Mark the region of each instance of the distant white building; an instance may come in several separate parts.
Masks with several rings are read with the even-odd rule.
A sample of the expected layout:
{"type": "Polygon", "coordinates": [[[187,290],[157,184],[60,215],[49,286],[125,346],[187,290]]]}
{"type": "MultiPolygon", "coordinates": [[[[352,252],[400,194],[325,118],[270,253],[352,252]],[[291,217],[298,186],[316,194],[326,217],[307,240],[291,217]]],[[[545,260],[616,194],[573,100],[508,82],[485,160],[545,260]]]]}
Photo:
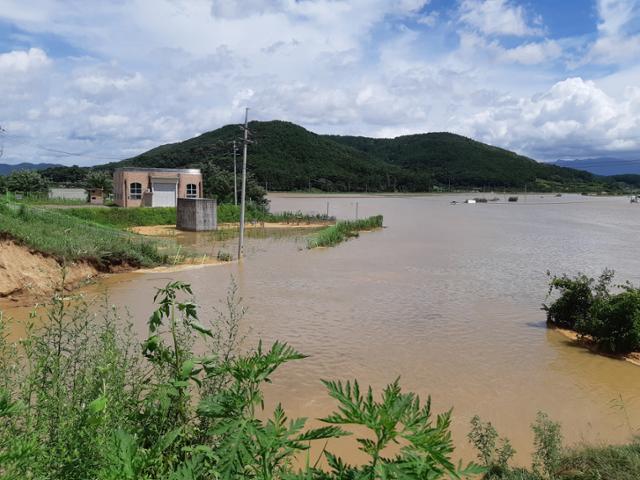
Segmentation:
{"type": "Polygon", "coordinates": [[[87,190],[80,188],[50,188],[48,194],[49,199],[76,200],[87,201],[87,190]]]}

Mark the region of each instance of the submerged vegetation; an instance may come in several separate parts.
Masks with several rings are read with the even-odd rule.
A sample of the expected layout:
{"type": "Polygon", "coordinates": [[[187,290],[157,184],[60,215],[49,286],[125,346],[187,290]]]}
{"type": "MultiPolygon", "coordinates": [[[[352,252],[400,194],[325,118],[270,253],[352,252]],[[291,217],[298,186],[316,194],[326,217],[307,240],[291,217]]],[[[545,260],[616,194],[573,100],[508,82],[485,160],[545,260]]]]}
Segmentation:
{"type": "Polygon", "coordinates": [[[543,309],[547,312],[547,319],[550,324],[575,331],[582,337],[593,342],[601,350],[608,353],[623,354],[640,350],[640,290],[630,284],[618,285],[615,292],[610,291],[615,273],[611,270],[604,270],[597,280],[582,274],[572,278],[566,275],[551,278],[549,294],[557,290],[560,295],[549,305],[543,305],[543,309]]]}
{"type": "Polygon", "coordinates": [[[378,215],[359,220],[347,221],[339,221],[334,225],[320,231],[309,238],[306,246],[311,249],[313,248],[334,246],[350,238],[359,236],[359,232],[382,228],[383,224],[383,215],[378,215]]]}
{"type": "Polygon", "coordinates": [[[386,387],[380,396],[354,382],[326,381],[325,386],[339,408],[323,419],[324,427],[305,429],[305,418],[288,419],[281,405],[265,413],[262,388],[283,365],[306,357],[290,346],[276,341],[270,348],[260,344],[253,350],[241,352],[239,323],[244,313],[234,287],[230,288],[225,312],[212,322],[201,324],[189,284],[174,282],[159,290],[155,297],[157,308],[148,320],[148,337],[140,347],[114,310],[105,307],[101,315],[92,314],[87,304],[76,301],[72,307],[60,297],[54,297],[46,322],[38,329],[30,328],[28,336],[17,345],[6,342],[6,323],[0,320],[0,477],[4,479],[168,479],[179,480],[214,479],[365,479],[462,478],[483,472],[477,465],[455,465],[451,459],[454,449],[450,433],[451,411],[434,416],[429,398],[424,404],[415,394],[403,392],[397,380],[386,387]],[[327,440],[352,434],[345,428],[356,425],[358,434],[354,441],[370,460],[362,465],[349,465],[331,452],[327,440]],[[328,468],[323,470],[308,454],[310,442],[323,441],[323,456],[328,468]],[[308,459],[298,468],[294,466],[300,453],[308,459]],[[387,451],[388,446],[400,444],[393,455],[387,451]],[[194,345],[201,342],[196,356],[194,345]]]}
{"type": "Polygon", "coordinates": [[[57,209],[49,209],[4,203],[0,203],[0,234],[4,237],[38,252],[54,257],[59,261],[85,261],[102,270],[116,265],[149,266],[164,263],[171,253],[171,246],[156,241],[70,216],[57,209]]]}

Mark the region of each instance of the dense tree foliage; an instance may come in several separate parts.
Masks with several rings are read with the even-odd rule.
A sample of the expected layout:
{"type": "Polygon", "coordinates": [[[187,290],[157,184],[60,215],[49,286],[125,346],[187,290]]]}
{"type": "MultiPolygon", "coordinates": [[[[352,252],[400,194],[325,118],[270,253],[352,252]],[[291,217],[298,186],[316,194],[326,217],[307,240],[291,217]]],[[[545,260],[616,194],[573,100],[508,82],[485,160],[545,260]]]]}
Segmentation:
{"type": "Polygon", "coordinates": [[[90,168],[74,165],[72,166],[57,166],[45,169],[41,171],[42,175],[51,183],[59,186],[80,187],[85,186],[84,183],[89,172],[90,172],[90,168]]]}
{"type": "Polygon", "coordinates": [[[87,188],[92,189],[102,189],[106,193],[111,193],[113,186],[113,181],[112,176],[105,172],[97,171],[92,171],[88,173],[84,182],[87,188]]]}
{"type": "Polygon", "coordinates": [[[40,193],[48,191],[48,183],[42,176],[40,173],[34,170],[25,170],[23,171],[15,171],[8,175],[4,181],[5,187],[7,191],[11,192],[28,194],[31,193],[40,193]]]}
{"type": "MultiPolygon", "coordinates": [[[[211,161],[198,165],[202,172],[204,185],[204,193],[206,197],[216,197],[219,203],[234,203],[234,176],[233,171],[225,170],[211,161]]],[[[254,174],[250,173],[247,176],[247,200],[261,207],[266,207],[267,203],[266,195],[266,191],[256,180],[254,174]]],[[[237,174],[237,197],[239,204],[241,197],[241,176],[237,174]]]]}
{"type": "Polygon", "coordinates": [[[595,176],[587,172],[540,163],[510,151],[485,144],[462,136],[449,133],[430,133],[397,137],[393,139],[380,139],[346,136],[330,136],[332,140],[354,148],[380,160],[417,172],[428,171],[438,184],[467,188],[475,187],[521,189],[528,185],[530,189],[543,190],[563,189],[569,186],[588,184],[596,180],[595,176]]]}
{"type": "MultiPolygon", "coordinates": [[[[446,133],[437,133],[400,137],[393,139],[379,139],[317,135],[287,121],[251,122],[253,144],[249,146],[248,167],[260,184],[272,190],[299,190],[314,189],[326,191],[427,191],[454,188],[528,189],[542,191],[599,191],[617,189],[619,185],[586,172],[539,163],[528,158],[457,135],[446,133]]],[[[182,167],[212,164],[226,171],[233,172],[232,141],[238,138],[240,131],[237,126],[229,125],[186,141],[158,147],[131,159],[99,167],[111,169],[119,166],[166,167],[182,167]]]]}
{"type": "Polygon", "coordinates": [[[614,272],[606,269],[597,280],[582,274],[572,278],[565,275],[551,278],[549,294],[556,290],[561,294],[549,305],[543,305],[549,323],[576,331],[580,335],[589,338],[605,351],[613,353],[626,353],[640,350],[640,289],[628,284],[618,286],[618,292],[611,292],[610,288],[614,272]]]}

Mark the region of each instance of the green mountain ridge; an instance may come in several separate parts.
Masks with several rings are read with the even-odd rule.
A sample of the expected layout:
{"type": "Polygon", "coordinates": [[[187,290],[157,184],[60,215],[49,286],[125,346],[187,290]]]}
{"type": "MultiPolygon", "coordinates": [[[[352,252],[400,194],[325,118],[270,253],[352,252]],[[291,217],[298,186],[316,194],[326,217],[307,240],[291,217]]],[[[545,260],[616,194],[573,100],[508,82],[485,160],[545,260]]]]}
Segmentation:
{"type": "MultiPolygon", "coordinates": [[[[543,163],[504,149],[486,144],[455,134],[442,132],[410,135],[387,139],[350,136],[318,135],[288,121],[250,122],[253,143],[249,146],[248,167],[259,183],[271,190],[306,190],[311,188],[326,191],[429,191],[455,188],[518,189],[572,191],[584,190],[597,191],[621,187],[622,183],[607,180],[587,172],[543,163]]],[[[110,169],[126,166],[174,168],[195,167],[211,164],[226,170],[233,170],[232,142],[243,134],[238,125],[228,125],[185,141],[159,146],[130,159],[94,167],[98,169],[110,169]]],[[[242,159],[238,151],[238,163],[242,159]]]]}

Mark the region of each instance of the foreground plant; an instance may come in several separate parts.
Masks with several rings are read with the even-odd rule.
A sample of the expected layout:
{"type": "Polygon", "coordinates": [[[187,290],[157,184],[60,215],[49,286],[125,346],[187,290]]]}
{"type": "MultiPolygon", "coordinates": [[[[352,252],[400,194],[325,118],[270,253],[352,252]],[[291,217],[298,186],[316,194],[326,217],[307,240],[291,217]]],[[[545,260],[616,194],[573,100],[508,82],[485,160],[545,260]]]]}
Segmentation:
{"type": "Polygon", "coordinates": [[[451,459],[454,449],[450,431],[451,411],[436,416],[435,423],[432,418],[430,397],[424,405],[414,393],[403,393],[397,380],[385,388],[379,401],[375,400],[370,386],[363,395],[357,381],[344,383],[340,382],[324,381],[331,397],[338,401],[338,411],[321,420],[332,425],[354,425],[367,428],[368,435],[356,439],[360,449],[370,457],[370,462],[361,466],[350,466],[334,454],[326,453],[326,458],[331,469],[328,473],[317,469],[301,474],[298,478],[337,479],[434,479],[450,477],[457,478],[466,477],[483,472],[483,469],[473,464],[455,466],[451,459]]]}
{"type": "Polygon", "coordinates": [[[31,327],[18,348],[6,341],[5,324],[0,316],[0,480],[31,478],[46,479],[152,480],[269,479],[307,478],[328,479],[433,479],[464,476],[480,471],[475,466],[455,467],[451,460],[453,449],[450,432],[450,412],[431,418],[430,401],[423,405],[415,394],[402,392],[397,381],[388,386],[378,402],[370,389],[362,396],[358,383],[325,382],[331,396],[339,402],[338,411],[324,419],[326,426],[305,430],[306,418],[289,419],[281,405],[265,413],[263,387],[283,365],[306,357],[290,346],[277,341],[267,349],[260,342],[255,350],[243,354],[238,351],[239,334],[238,325],[244,313],[232,285],[226,303],[227,312],[209,325],[201,325],[190,285],[174,281],[155,293],[157,307],[148,320],[148,337],[140,346],[131,334],[130,327],[106,304],[99,316],[81,299],[67,300],[55,297],[41,329],[31,327]],[[325,454],[330,469],[325,471],[311,465],[296,470],[296,459],[305,454],[313,441],[327,441],[349,434],[342,427],[351,423],[370,429],[374,441],[365,436],[356,440],[361,449],[370,455],[371,461],[363,466],[350,466],[329,452],[325,454]]]}

